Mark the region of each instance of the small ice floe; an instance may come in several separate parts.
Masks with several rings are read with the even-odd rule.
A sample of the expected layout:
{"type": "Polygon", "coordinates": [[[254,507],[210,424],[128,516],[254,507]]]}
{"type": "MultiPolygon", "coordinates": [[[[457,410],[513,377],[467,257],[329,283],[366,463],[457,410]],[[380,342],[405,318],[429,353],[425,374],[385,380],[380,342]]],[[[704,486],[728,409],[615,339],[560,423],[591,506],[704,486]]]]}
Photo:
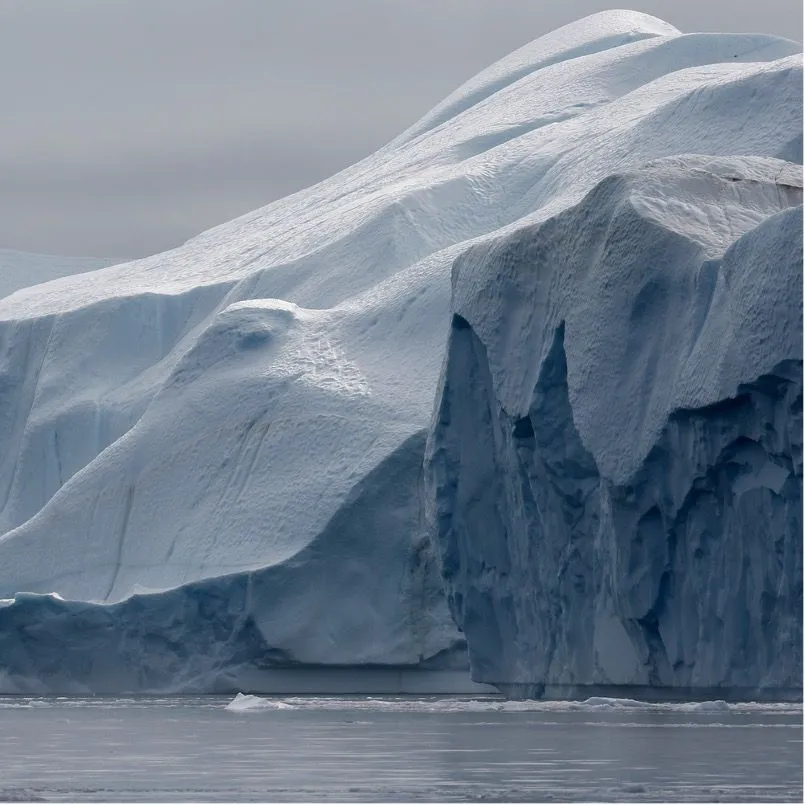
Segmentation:
{"type": "Polygon", "coordinates": [[[580,709],[603,710],[653,710],[672,711],[688,713],[717,713],[730,712],[731,708],[730,704],[723,700],[691,702],[652,702],[603,697],[591,697],[575,705],[580,709]]]}
{"type": "Polygon", "coordinates": [[[225,709],[231,712],[247,712],[269,710],[286,710],[295,709],[293,705],[287,703],[281,700],[269,699],[253,695],[238,693],[232,701],[226,705],[225,709]]]}
{"type": "Polygon", "coordinates": [[[580,709],[605,710],[611,709],[616,710],[643,709],[650,705],[648,703],[626,698],[598,697],[590,697],[582,702],[574,703],[580,709]]]}
{"type": "Polygon", "coordinates": [[[724,700],[715,700],[711,701],[695,702],[680,704],[678,709],[688,712],[714,713],[729,712],[731,709],[730,705],[724,700]]]}

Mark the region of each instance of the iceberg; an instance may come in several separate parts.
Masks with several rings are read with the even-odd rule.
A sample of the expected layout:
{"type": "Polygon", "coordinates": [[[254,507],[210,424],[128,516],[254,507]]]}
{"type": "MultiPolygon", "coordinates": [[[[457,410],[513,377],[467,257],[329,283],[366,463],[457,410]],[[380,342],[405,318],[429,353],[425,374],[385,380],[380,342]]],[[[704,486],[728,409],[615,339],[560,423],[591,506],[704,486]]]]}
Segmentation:
{"type": "Polygon", "coordinates": [[[427,458],[431,521],[439,537],[452,610],[469,641],[474,676],[514,695],[530,696],[599,684],[683,689],[697,695],[713,689],[780,695],[802,684],[802,219],[800,170],[772,159],[674,157],[602,181],[573,209],[461,256],[454,269],[454,319],[427,458]]]}
{"type": "Polygon", "coordinates": [[[479,74],[379,152],[315,186],[203,233],[174,251],[17,287],[0,304],[0,692],[269,692],[290,674],[381,672],[423,693],[427,675],[494,683],[509,693],[538,693],[545,682],[775,686],[789,684],[802,660],[794,649],[772,669],[764,659],[795,638],[801,543],[792,538],[802,473],[796,438],[799,305],[797,204],[801,203],[802,60],[798,44],[765,35],[683,34],[661,20],[632,11],[598,13],[537,39],[479,74]],[[708,607],[719,614],[694,635],[688,624],[708,607]],[[672,553],[662,530],[684,517],[672,553]],[[690,575],[662,575],[681,561],[699,563],[690,575]],[[708,559],[687,554],[690,529],[708,559]],[[739,535],[732,551],[718,545],[735,525],[739,535]],[[685,601],[686,615],[656,602],[685,601]],[[561,593],[538,593],[559,577],[561,593]],[[622,542],[639,532],[642,548],[622,542]]]}

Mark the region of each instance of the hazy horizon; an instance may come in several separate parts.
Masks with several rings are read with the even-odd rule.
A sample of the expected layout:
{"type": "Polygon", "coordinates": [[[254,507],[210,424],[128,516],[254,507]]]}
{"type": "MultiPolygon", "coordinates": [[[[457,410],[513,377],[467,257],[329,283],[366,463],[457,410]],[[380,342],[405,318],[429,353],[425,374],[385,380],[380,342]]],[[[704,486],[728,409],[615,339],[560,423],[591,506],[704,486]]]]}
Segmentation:
{"type": "MultiPolygon", "coordinates": [[[[519,1],[440,0],[430,4],[400,0],[345,0],[336,5],[322,0],[228,0],[75,0],[67,6],[47,0],[12,0],[5,2],[0,47],[6,117],[0,136],[3,183],[0,187],[0,247],[35,252],[124,258],[142,256],[174,247],[199,232],[310,185],[363,158],[405,129],[475,73],[522,45],[563,24],[608,7],[608,3],[574,0],[559,8],[519,1]]],[[[638,9],[662,18],[683,30],[760,31],[802,41],[802,8],[786,0],[770,0],[762,5],[657,1],[640,3],[638,9]]]]}

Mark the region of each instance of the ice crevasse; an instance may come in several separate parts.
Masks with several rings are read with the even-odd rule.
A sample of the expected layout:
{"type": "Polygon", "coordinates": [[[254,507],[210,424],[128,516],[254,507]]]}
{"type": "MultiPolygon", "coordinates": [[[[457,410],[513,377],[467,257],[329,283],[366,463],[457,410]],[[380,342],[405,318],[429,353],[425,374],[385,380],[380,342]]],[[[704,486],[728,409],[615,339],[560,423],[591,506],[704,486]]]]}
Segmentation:
{"type": "Polygon", "coordinates": [[[176,249],[153,257],[66,276],[15,290],[0,305],[0,691],[73,692],[262,690],[276,671],[353,668],[461,671],[470,663],[472,676],[517,696],[592,685],[777,692],[801,687],[801,327],[802,65],[797,44],[764,35],[684,34],[658,19],[633,12],[605,12],[544,35],[482,72],[380,151],[326,181],[198,236],[176,249]]]}

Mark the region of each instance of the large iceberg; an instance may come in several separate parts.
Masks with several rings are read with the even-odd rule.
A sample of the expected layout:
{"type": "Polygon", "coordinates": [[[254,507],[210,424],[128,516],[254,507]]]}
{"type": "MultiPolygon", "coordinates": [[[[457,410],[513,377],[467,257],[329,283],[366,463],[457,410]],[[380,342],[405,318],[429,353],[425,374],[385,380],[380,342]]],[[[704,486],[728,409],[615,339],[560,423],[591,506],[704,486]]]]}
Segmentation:
{"type": "MultiPolygon", "coordinates": [[[[796,214],[801,139],[801,58],[797,44],[765,35],[683,34],[653,16],[621,11],[594,15],[538,39],[482,72],[376,154],[320,184],[209,231],[170,252],[17,290],[0,300],[0,673],[0,691],[148,691],[266,689],[277,669],[385,669],[455,672],[467,667],[467,639],[475,678],[504,685],[541,683],[549,616],[531,587],[508,605],[510,585],[491,556],[506,546],[514,577],[537,587],[567,560],[584,599],[593,585],[619,583],[624,561],[636,581],[633,602],[619,586],[595,597],[595,639],[612,647],[599,662],[623,658],[624,672],[605,671],[610,682],[643,680],[631,667],[654,668],[656,651],[640,648],[653,627],[619,627],[622,607],[638,608],[656,592],[658,567],[678,560],[656,556],[646,535],[643,550],[625,557],[614,542],[577,559],[524,539],[533,511],[516,513],[517,457],[526,467],[544,434],[529,418],[532,391],[542,388],[559,447],[549,454],[550,518],[582,518],[555,538],[607,518],[643,517],[652,534],[673,516],[695,453],[705,465],[720,448],[721,428],[696,451],[675,449],[696,431],[697,409],[748,397],[747,412],[723,415],[742,437],[735,462],[718,454],[714,471],[731,478],[739,465],[745,487],[776,491],[764,526],[782,540],[780,573],[762,535],[746,534],[756,558],[785,582],[774,590],[747,571],[745,589],[763,626],[774,620],[768,651],[777,651],[795,602],[798,543],[786,540],[797,507],[785,453],[795,434],[797,356],[787,351],[798,325],[796,214]],[[512,448],[495,444],[495,427],[474,427],[483,396],[493,418],[514,415],[512,448]],[[459,523],[476,519],[466,487],[494,474],[476,520],[501,530],[464,534],[459,523]],[[659,261],[641,282],[636,264],[605,270],[609,253],[659,261]],[[615,494],[647,463],[652,471],[628,493],[642,501],[631,508],[615,494]],[[592,510],[602,477],[612,488],[610,509],[592,510]],[[764,330],[772,292],[787,313],[764,330]],[[477,451],[477,468],[452,451],[464,441],[477,451]],[[660,490],[661,461],[675,462],[666,475],[678,485],[660,490]],[[423,463],[437,388],[439,415],[423,463]],[[658,315],[670,323],[660,334],[645,324],[658,315]],[[745,275],[754,254],[769,271],[745,275]],[[596,391],[577,407],[578,382],[596,391]],[[470,605],[480,590],[491,608],[470,605]],[[535,578],[523,549],[540,562],[535,578]]],[[[668,662],[692,663],[690,685],[708,650],[717,664],[741,623],[723,587],[713,591],[724,634],[694,642],[676,621],[653,629],[674,629],[681,647],[668,662]]],[[[550,633],[569,645],[550,651],[551,664],[583,679],[590,635],[586,606],[578,603],[550,633]]],[[[791,674],[781,671],[757,684],[782,685],[791,674]]],[[[692,579],[693,608],[709,605],[692,579]]],[[[648,682],[666,682],[660,666],[648,682]]]]}

